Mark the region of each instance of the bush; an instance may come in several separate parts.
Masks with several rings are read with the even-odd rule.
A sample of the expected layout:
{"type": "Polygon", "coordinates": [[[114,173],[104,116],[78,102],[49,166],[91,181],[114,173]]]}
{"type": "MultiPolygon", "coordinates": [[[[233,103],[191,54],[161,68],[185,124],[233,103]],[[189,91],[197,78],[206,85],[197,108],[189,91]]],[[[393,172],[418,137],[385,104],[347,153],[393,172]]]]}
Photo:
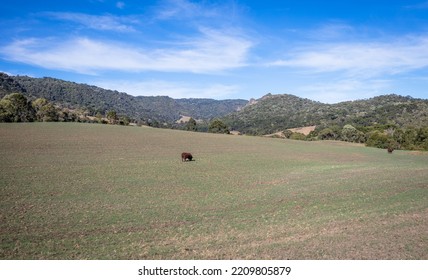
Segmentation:
{"type": "Polygon", "coordinates": [[[290,137],[290,139],[295,140],[306,140],[306,136],[305,135],[301,133],[295,133],[297,132],[293,133],[292,134],[290,137]]]}
{"type": "Polygon", "coordinates": [[[337,137],[336,133],[330,128],[325,128],[319,132],[318,137],[321,140],[335,140],[337,137]]]}
{"type": "Polygon", "coordinates": [[[390,136],[382,132],[378,131],[376,131],[368,133],[368,139],[366,143],[366,146],[379,148],[386,149],[390,147],[395,149],[399,148],[399,143],[396,141],[390,136]]]}
{"type": "Polygon", "coordinates": [[[341,140],[349,142],[364,143],[365,141],[365,137],[364,133],[361,132],[351,125],[348,124],[344,126],[341,132],[341,140]]]}

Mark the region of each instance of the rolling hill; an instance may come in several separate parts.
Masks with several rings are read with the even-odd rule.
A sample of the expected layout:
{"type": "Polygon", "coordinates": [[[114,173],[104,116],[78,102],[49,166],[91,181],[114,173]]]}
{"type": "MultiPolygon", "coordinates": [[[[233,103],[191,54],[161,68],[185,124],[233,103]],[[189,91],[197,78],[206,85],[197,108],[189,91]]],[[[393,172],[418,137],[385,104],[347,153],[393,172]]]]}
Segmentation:
{"type": "Polygon", "coordinates": [[[192,98],[188,99],[176,99],[166,96],[132,96],[125,93],[112,90],[107,90],[99,87],[51,78],[33,78],[25,76],[9,76],[0,72],[0,99],[11,92],[17,92],[26,95],[30,100],[42,97],[59,106],[72,109],[83,109],[90,115],[94,116],[98,113],[105,115],[107,111],[114,110],[120,115],[125,115],[136,121],[144,123],[156,122],[171,127],[183,116],[188,116],[208,122],[215,118],[219,118],[233,130],[250,135],[261,135],[270,134],[292,128],[316,125],[318,130],[335,126],[341,129],[346,125],[350,125],[361,128],[379,125],[384,126],[392,125],[396,128],[419,127],[428,126],[428,100],[402,96],[394,94],[380,96],[368,99],[329,104],[322,103],[288,94],[268,94],[256,100],[249,101],[241,99],[220,100],[192,98]]]}
{"type": "Polygon", "coordinates": [[[344,102],[333,104],[327,104],[314,101],[287,94],[282,94],[276,95],[268,94],[257,100],[254,100],[238,112],[234,112],[225,117],[224,120],[233,130],[241,131],[242,133],[254,135],[261,135],[273,133],[291,128],[316,125],[322,127],[326,127],[335,125],[342,127],[348,123],[357,127],[364,127],[376,125],[394,125],[398,127],[404,127],[409,126],[420,127],[428,124],[428,100],[424,99],[417,99],[409,96],[405,97],[393,94],[380,96],[368,99],[344,102]]]}
{"type": "Polygon", "coordinates": [[[84,109],[94,116],[97,112],[104,114],[110,110],[115,110],[118,114],[125,115],[137,121],[141,121],[146,122],[150,120],[162,123],[173,123],[183,115],[190,116],[194,118],[206,120],[226,115],[237,110],[245,105],[249,101],[240,99],[230,100],[198,99],[200,98],[182,99],[174,99],[167,96],[140,96],[136,97],[125,93],[112,90],[107,90],[99,87],[51,78],[35,78],[24,76],[9,76],[0,72],[0,98],[11,93],[21,93],[32,99],[43,97],[59,106],[74,109],[84,109]]]}

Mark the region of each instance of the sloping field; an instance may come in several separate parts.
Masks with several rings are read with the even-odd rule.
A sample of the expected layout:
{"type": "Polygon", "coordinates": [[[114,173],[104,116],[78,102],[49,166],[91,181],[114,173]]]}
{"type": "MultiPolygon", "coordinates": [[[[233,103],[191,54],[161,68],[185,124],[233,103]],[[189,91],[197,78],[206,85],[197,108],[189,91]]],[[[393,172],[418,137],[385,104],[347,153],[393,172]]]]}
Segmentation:
{"type": "Polygon", "coordinates": [[[0,259],[428,259],[428,154],[399,151],[389,154],[385,151],[341,142],[308,142],[256,137],[218,135],[148,128],[69,123],[27,123],[23,124],[0,124],[0,259]],[[196,161],[182,163],[179,155],[184,151],[192,152],[196,161]]]}

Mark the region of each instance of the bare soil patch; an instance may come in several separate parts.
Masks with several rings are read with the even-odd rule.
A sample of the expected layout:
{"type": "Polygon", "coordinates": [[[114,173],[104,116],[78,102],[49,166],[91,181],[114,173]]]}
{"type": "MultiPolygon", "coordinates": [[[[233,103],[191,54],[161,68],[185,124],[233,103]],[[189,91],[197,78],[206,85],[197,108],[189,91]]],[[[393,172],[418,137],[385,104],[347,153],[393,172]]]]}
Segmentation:
{"type": "Polygon", "coordinates": [[[301,133],[305,135],[306,136],[310,134],[310,132],[314,131],[316,128],[316,126],[306,126],[308,127],[303,127],[293,128],[287,129],[295,133],[301,133]]]}

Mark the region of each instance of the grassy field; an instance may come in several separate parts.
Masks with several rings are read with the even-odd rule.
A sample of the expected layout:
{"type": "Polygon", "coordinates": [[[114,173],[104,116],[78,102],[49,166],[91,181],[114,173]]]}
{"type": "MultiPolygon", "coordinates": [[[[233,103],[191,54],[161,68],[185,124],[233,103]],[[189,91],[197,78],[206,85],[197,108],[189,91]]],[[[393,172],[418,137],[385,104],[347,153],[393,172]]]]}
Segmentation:
{"type": "Polygon", "coordinates": [[[428,259],[428,154],[421,152],[395,151],[392,155],[383,150],[340,142],[309,142],[241,136],[219,135],[147,128],[71,123],[26,123],[22,124],[0,124],[0,259],[428,259]],[[184,151],[192,152],[196,161],[182,163],[179,155],[184,151]]]}

